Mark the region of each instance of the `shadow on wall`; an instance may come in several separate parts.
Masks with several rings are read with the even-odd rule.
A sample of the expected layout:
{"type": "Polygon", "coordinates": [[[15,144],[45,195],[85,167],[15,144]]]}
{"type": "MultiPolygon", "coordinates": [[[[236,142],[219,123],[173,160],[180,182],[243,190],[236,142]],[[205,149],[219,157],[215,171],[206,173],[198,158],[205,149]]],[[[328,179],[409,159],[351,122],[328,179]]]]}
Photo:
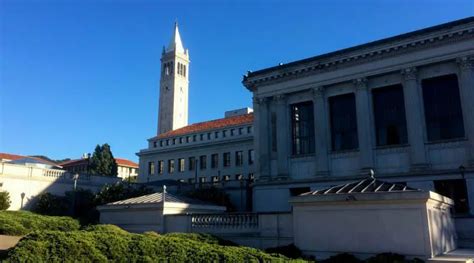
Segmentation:
{"type": "Polygon", "coordinates": [[[40,167],[32,167],[1,162],[0,165],[0,190],[9,192],[11,201],[11,204],[8,210],[31,210],[37,199],[37,197],[43,193],[49,193],[60,196],[65,196],[66,192],[73,191],[75,187],[93,192],[97,192],[106,184],[113,184],[122,180],[117,177],[94,176],[82,174],[77,176],[64,170],[39,168],[40,167]]]}

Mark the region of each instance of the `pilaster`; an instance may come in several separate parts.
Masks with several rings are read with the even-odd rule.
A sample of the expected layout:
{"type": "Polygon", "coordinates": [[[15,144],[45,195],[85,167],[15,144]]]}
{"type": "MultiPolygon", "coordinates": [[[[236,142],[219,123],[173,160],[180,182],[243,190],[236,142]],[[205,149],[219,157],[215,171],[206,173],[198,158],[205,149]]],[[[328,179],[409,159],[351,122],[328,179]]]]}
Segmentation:
{"type": "Polygon", "coordinates": [[[413,67],[404,69],[400,72],[403,76],[404,85],[403,85],[405,109],[406,109],[407,130],[408,134],[408,141],[410,145],[410,150],[411,170],[422,170],[429,167],[426,154],[424,134],[424,117],[422,113],[422,101],[420,95],[420,90],[416,68],[413,67]]]}
{"type": "Polygon", "coordinates": [[[271,177],[270,172],[270,157],[269,130],[270,126],[269,121],[269,107],[268,103],[269,99],[265,97],[261,98],[254,98],[253,103],[254,101],[255,116],[254,125],[255,133],[254,140],[255,150],[257,154],[256,163],[256,170],[259,175],[259,180],[270,180],[271,177]]]}
{"type": "Polygon", "coordinates": [[[459,82],[461,99],[462,109],[464,121],[465,132],[469,141],[468,145],[467,154],[467,161],[469,165],[474,166],[474,55],[469,57],[461,57],[456,60],[459,70],[459,82]]]}
{"type": "Polygon", "coordinates": [[[290,173],[288,172],[289,152],[290,124],[288,120],[289,111],[287,105],[287,100],[286,96],[282,94],[274,96],[273,99],[276,105],[276,110],[277,114],[276,118],[277,150],[277,162],[278,160],[277,169],[278,173],[277,175],[278,179],[286,179],[290,173]]]}
{"type": "Polygon", "coordinates": [[[328,156],[328,135],[327,137],[328,123],[326,118],[327,114],[326,105],[326,100],[324,92],[324,87],[316,87],[312,89],[313,94],[314,112],[315,134],[315,141],[316,163],[316,176],[327,176],[331,173],[329,171],[328,156]]]}
{"type": "Polygon", "coordinates": [[[367,83],[367,79],[364,78],[354,79],[353,83],[356,89],[356,106],[357,122],[358,136],[360,156],[360,165],[361,173],[366,174],[368,170],[374,168],[373,151],[373,133],[371,127],[371,113],[369,101],[369,97],[367,83]]]}

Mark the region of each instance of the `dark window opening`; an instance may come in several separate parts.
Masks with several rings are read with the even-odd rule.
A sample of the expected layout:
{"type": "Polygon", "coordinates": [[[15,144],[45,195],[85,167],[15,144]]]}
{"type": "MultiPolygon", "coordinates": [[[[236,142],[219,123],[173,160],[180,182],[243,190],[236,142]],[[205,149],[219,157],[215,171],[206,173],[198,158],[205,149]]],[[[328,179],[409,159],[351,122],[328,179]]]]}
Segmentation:
{"type": "Polygon", "coordinates": [[[313,102],[304,102],[300,103],[291,105],[292,135],[292,151],[293,155],[309,154],[314,153],[314,131],[313,102]]]}
{"type": "Polygon", "coordinates": [[[350,94],[340,95],[329,98],[331,128],[331,136],[332,150],[336,151],[345,150],[358,149],[357,121],[356,116],[355,95],[351,92],[350,94]]]}

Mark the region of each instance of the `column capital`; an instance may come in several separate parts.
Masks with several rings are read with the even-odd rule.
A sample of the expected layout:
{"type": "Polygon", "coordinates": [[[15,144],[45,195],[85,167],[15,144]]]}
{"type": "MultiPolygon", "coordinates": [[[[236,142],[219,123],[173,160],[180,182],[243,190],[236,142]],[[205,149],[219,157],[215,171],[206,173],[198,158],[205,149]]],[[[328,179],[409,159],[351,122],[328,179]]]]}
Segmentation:
{"type": "Polygon", "coordinates": [[[311,89],[311,91],[314,97],[322,97],[324,96],[325,88],[322,86],[317,86],[319,87],[315,87],[311,89]]]}
{"type": "Polygon", "coordinates": [[[411,68],[406,68],[401,70],[401,74],[402,74],[405,80],[416,80],[417,78],[417,68],[415,67],[409,67],[411,68]]]}
{"type": "Polygon", "coordinates": [[[273,101],[277,102],[275,103],[284,104],[286,101],[287,95],[283,94],[279,94],[272,97],[273,101]]]}
{"type": "Polygon", "coordinates": [[[471,70],[474,69],[474,56],[464,56],[466,57],[461,57],[456,59],[456,61],[461,71],[467,70],[471,70]]]}
{"type": "Polygon", "coordinates": [[[366,90],[368,88],[367,83],[367,78],[358,78],[353,80],[353,84],[355,85],[357,91],[358,90],[366,90]]]}
{"type": "Polygon", "coordinates": [[[268,103],[269,98],[265,97],[253,97],[253,103],[260,105],[264,105],[267,101],[268,103]]]}

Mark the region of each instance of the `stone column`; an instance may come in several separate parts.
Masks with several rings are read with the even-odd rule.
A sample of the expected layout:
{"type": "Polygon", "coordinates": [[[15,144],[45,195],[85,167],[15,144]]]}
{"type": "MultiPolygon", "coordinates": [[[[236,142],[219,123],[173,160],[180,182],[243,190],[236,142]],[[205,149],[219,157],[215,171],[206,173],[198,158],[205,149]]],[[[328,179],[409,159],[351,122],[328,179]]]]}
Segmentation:
{"type": "Polygon", "coordinates": [[[255,111],[254,118],[254,142],[256,157],[256,170],[258,174],[258,180],[270,180],[270,154],[269,141],[270,137],[268,132],[270,128],[269,121],[268,98],[254,98],[254,107],[255,111]]]}
{"type": "Polygon", "coordinates": [[[285,179],[289,176],[288,170],[289,160],[288,158],[290,153],[289,150],[289,139],[291,135],[290,129],[291,125],[288,120],[289,111],[287,106],[286,95],[278,95],[273,97],[276,104],[276,128],[277,150],[277,167],[278,175],[277,175],[279,179],[285,179]]]}
{"type": "Polygon", "coordinates": [[[408,140],[410,147],[411,170],[422,170],[428,167],[425,147],[424,132],[424,117],[422,113],[422,101],[420,97],[420,90],[417,78],[417,72],[416,68],[408,68],[401,71],[403,77],[404,83],[403,87],[407,126],[408,140]]]}
{"type": "Polygon", "coordinates": [[[372,117],[369,101],[369,97],[367,83],[367,79],[361,78],[353,81],[356,88],[356,105],[357,123],[358,137],[360,156],[360,163],[361,173],[366,174],[368,170],[374,167],[373,152],[373,134],[371,126],[371,115],[372,117]]]}
{"type": "Polygon", "coordinates": [[[462,110],[463,116],[465,122],[464,124],[466,137],[469,139],[468,147],[466,156],[468,161],[468,165],[474,166],[474,56],[470,57],[464,57],[457,59],[458,64],[459,68],[459,78],[460,94],[462,106],[462,110]]]}
{"type": "Polygon", "coordinates": [[[328,153],[328,140],[327,133],[328,127],[326,105],[326,100],[324,94],[324,87],[317,87],[313,89],[314,116],[315,134],[315,142],[316,164],[316,176],[329,176],[328,153]]]}

